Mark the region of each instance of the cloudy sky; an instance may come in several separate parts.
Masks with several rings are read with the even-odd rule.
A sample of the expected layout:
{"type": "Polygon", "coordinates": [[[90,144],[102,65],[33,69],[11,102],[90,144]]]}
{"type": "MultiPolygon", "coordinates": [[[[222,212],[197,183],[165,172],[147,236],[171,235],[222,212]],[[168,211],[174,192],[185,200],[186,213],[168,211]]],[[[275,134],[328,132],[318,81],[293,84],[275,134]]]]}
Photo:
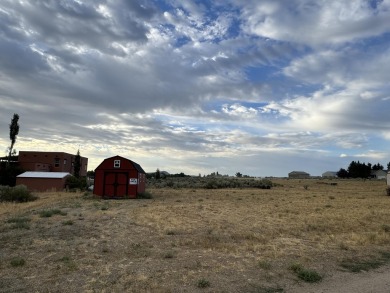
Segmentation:
{"type": "Polygon", "coordinates": [[[205,174],[216,172],[233,175],[237,172],[255,176],[285,176],[292,170],[306,171],[313,175],[348,167],[352,160],[388,165],[390,157],[390,0],[212,0],[90,0],[0,0],[0,149],[5,153],[9,144],[9,124],[14,113],[20,114],[20,131],[15,148],[21,150],[78,152],[89,158],[89,170],[93,170],[103,159],[118,154],[139,163],[147,171],[166,170],[172,173],[205,174]]]}

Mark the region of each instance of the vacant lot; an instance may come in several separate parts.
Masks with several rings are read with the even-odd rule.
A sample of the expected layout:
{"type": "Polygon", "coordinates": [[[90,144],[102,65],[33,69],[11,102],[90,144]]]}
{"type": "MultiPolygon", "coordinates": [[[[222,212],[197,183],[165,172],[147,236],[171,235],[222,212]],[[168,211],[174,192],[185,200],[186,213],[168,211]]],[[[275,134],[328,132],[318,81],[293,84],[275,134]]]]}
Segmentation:
{"type": "Polygon", "coordinates": [[[390,197],[386,195],[386,185],[385,181],[312,180],[272,180],[278,185],[270,189],[148,189],[154,199],[104,201],[87,194],[75,193],[42,193],[36,202],[18,204],[0,203],[0,292],[8,292],[287,292],[291,286],[298,286],[306,281],[320,281],[342,270],[357,271],[368,270],[388,263],[390,259],[390,197]],[[299,272],[306,272],[312,279],[303,277],[299,272]]]}

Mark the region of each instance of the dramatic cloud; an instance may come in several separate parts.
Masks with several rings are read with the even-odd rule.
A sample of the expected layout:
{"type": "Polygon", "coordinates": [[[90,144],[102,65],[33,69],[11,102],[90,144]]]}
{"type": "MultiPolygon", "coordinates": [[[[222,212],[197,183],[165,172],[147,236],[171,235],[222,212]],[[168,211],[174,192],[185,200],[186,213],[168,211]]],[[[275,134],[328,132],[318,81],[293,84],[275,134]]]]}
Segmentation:
{"type": "Polygon", "coordinates": [[[75,153],[79,147],[82,154],[90,158],[90,170],[107,157],[118,154],[137,161],[148,171],[163,170],[193,174],[218,172],[234,175],[238,170],[243,174],[285,176],[294,169],[308,171],[316,175],[343,167],[356,157],[363,161],[379,161],[385,166],[390,159],[389,142],[390,77],[390,0],[376,1],[357,0],[344,2],[303,0],[283,1],[212,1],[140,0],[136,1],[110,0],[89,1],[61,0],[14,1],[5,0],[0,3],[0,126],[1,131],[0,146],[5,150],[8,145],[8,125],[14,112],[20,115],[21,131],[15,148],[19,150],[58,150],[75,153]]]}

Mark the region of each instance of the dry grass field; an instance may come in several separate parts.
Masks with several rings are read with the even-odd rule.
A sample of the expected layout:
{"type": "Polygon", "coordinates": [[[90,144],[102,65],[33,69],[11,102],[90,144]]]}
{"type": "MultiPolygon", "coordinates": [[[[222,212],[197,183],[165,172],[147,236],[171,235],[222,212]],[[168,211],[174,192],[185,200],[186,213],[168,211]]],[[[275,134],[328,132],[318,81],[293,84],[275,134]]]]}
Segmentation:
{"type": "Polygon", "coordinates": [[[289,288],[305,281],[299,277],[299,271],[308,272],[309,277],[315,275],[326,279],[329,275],[342,270],[367,270],[390,261],[390,197],[386,195],[386,185],[385,181],[329,180],[300,180],[274,179],[277,186],[270,189],[148,189],[154,199],[132,200],[99,200],[90,195],[78,193],[41,193],[37,201],[26,203],[0,203],[0,292],[288,292],[289,288]]]}

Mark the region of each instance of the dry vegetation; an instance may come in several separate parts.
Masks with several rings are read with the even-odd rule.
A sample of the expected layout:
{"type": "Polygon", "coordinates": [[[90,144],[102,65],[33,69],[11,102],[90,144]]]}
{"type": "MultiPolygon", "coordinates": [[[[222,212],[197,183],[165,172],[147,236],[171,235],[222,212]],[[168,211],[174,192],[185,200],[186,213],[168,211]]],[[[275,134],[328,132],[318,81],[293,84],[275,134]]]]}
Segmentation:
{"type": "Polygon", "coordinates": [[[301,281],[294,270],[314,272],[325,278],[332,272],[353,267],[360,264],[363,270],[371,268],[363,264],[379,265],[390,259],[390,198],[386,194],[385,181],[312,180],[272,180],[279,185],[270,189],[148,189],[154,199],[104,201],[85,194],[71,193],[42,193],[37,201],[17,204],[0,202],[0,292],[231,292],[288,292],[289,286],[301,281]]]}

